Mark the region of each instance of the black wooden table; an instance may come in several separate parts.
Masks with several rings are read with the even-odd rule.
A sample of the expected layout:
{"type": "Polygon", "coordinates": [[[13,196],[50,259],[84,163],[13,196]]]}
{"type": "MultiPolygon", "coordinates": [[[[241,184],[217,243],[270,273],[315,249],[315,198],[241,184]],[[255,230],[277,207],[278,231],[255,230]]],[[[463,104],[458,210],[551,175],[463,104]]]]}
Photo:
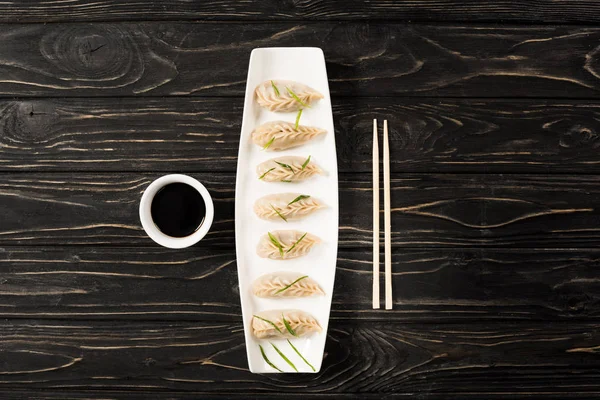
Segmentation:
{"type": "Polygon", "coordinates": [[[198,1],[86,0],[33,2],[18,0],[0,3],[0,357],[0,397],[57,399],[108,398],[222,398],[315,399],[327,394],[331,398],[383,399],[401,397],[425,399],[590,398],[600,397],[600,4],[596,1],[368,1],[198,1]],[[322,371],[315,375],[253,375],[247,371],[237,284],[234,239],[234,182],[247,64],[252,48],[269,46],[316,46],[324,48],[332,93],[340,174],[340,249],[331,323],[322,371]],[[159,248],[144,234],[137,216],[140,195],[151,180],[170,172],[185,172],[205,183],[215,199],[216,217],[211,233],[196,246],[183,250],[159,248]],[[371,310],[371,119],[388,120],[391,128],[394,310],[371,310]]]}

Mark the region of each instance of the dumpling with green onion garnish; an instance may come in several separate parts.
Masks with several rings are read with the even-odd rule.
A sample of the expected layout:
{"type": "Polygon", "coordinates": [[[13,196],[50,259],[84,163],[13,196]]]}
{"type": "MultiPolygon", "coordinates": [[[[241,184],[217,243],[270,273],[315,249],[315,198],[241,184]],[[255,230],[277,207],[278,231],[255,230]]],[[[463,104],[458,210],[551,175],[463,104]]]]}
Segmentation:
{"type": "Polygon", "coordinates": [[[297,193],[278,193],[264,196],[260,198],[255,202],[254,207],[255,214],[260,218],[265,220],[280,221],[288,221],[299,220],[324,207],[324,205],[317,199],[309,195],[297,193]]]}
{"type": "Polygon", "coordinates": [[[314,246],[321,242],[320,238],[307,232],[295,230],[275,230],[277,231],[268,232],[260,238],[257,248],[257,253],[259,257],[277,260],[286,260],[301,257],[309,253],[314,246]]]}
{"type": "Polygon", "coordinates": [[[324,97],[320,92],[304,84],[298,82],[287,80],[268,80],[258,85],[255,91],[257,100],[259,105],[274,112],[286,112],[297,111],[300,109],[308,108],[313,103],[324,97]]]}
{"type": "Polygon", "coordinates": [[[288,149],[302,145],[321,135],[326,133],[326,130],[310,126],[306,126],[284,121],[270,121],[258,126],[251,134],[253,142],[266,150],[273,150],[275,151],[288,149]]]}
{"type": "Polygon", "coordinates": [[[323,291],[317,282],[308,276],[298,273],[286,271],[277,272],[263,275],[254,281],[253,286],[253,292],[255,296],[263,298],[277,298],[288,297],[286,298],[309,297],[315,295],[324,295],[323,291]]]}
{"type": "Polygon", "coordinates": [[[268,182],[282,182],[291,183],[305,180],[315,175],[323,174],[323,170],[311,160],[311,156],[306,157],[292,156],[285,156],[268,160],[258,165],[256,171],[259,179],[268,182]]]}
{"type": "Polygon", "coordinates": [[[270,338],[290,338],[306,336],[316,332],[321,332],[322,329],[315,317],[308,313],[301,310],[279,310],[275,309],[258,313],[253,316],[252,323],[252,331],[255,337],[259,339],[270,338]]]}

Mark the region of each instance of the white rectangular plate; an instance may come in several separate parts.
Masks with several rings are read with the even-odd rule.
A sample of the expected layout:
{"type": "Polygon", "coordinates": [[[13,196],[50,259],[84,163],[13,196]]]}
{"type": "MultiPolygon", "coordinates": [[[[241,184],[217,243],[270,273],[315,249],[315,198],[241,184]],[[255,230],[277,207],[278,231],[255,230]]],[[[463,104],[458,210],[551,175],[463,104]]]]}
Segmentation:
{"type": "Polygon", "coordinates": [[[295,338],[291,341],[304,357],[319,371],[321,366],[326,338],[334,283],[338,240],[338,184],[335,140],[332,111],[324,55],[320,48],[256,48],[251,53],[246,91],[237,170],[235,213],[236,247],[239,284],[249,369],[255,373],[272,373],[277,371],[267,364],[260,353],[259,344],[263,347],[270,361],[285,372],[295,372],[269,344],[274,343],[292,362],[300,372],[314,372],[294,351],[285,340],[258,340],[252,335],[251,322],[255,313],[271,309],[300,309],[312,314],[319,322],[324,331],[300,338],[295,338]],[[255,98],[254,90],[262,82],[275,79],[291,80],[306,84],[323,94],[324,98],[304,110],[300,124],[319,127],[327,130],[326,134],[305,145],[282,151],[265,151],[251,141],[251,132],[262,123],[274,120],[295,121],[296,113],[273,113],[259,106],[255,98]],[[265,221],[258,218],[253,211],[254,202],[264,195],[283,192],[296,192],[313,196],[322,201],[327,207],[299,221],[265,221]],[[261,299],[252,294],[252,284],[258,276],[278,271],[293,271],[309,276],[318,282],[327,295],[293,299],[261,299]],[[294,229],[314,234],[323,240],[307,256],[289,260],[273,260],[260,258],[256,253],[259,237],[272,230],[294,229]],[[295,183],[264,182],[258,179],[255,168],[258,164],[271,158],[288,155],[307,156],[324,170],[325,175],[313,177],[303,182],[295,183]]]}

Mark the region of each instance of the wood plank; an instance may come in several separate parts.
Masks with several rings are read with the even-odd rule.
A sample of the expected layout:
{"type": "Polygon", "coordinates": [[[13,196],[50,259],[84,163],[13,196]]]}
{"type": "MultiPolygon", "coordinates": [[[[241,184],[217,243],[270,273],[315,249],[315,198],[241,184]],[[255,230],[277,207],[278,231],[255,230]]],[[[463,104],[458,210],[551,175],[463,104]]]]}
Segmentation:
{"type": "Polygon", "coordinates": [[[147,98],[134,99],[130,98],[53,98],[48,99],[0,101],[0,142],[0,170],[23,171],[47,170],[52,171],[217,171],[236,172],[243,99],[219,98],[165,98],[161,99],[147,98]]]}
{"type": "Polygon", "coordinates": [[[597,97],[600,86],[598,54],[599,28],[559,26],[539,27],[459,26],[424,26],[370,23],[266,24],[206,23],[204,24],[150,22],[139,23],[0,25],[0,34],[4,49],[0,59],[0,96],[129,96],[202,95],[222,95],[241,96],[244,92],[249,55],[253,48],[273,46],[318,46],[324,49],[332,94],[348,96],[365,95],[383,96],[397,94],[406,96],[509,97],[597,97]]]}
{"type": "MultiPolygon", "coordinates": [[[[381,320],[391,322],[459,322],[475,318],[479,320],[523,321],[577,320],[596,321],[600,315],[600,283],[597,272],[600,267],[600,250],[438,249],[397,251],[393,256],[394,309],[390,311],[371,310],[370,250],[341,250],[339,254],[331,318],[335,320],[381,320]]],[[[175,251],[159,248],[134,248],[70,247],[35,248],[9,247],[0,250],[0,318],[105,319],[129,319],[219,321],[239,321],[241,317],[235,253],[232,249],[196,248],[175,251]]]]}
{"type": "MultiPolygon", "coordinates": [[[[600,211],[596,206],[600,201],[600,175],[575,176],[571,175],[392,174],[392,244],[396,247],[466,246],[559,247],[593,247],[599,244],[600,211]]],[[[139,223],[138,206],[141,194],[147,185],[161,174],[81,174],[14,173],[0,175],[0,214],[3,218],[0,228],[0,246],[17,245],[75,245],[154,246],[154,242],[147,238],[139,223]]],[[[341,248],[370,247],[372,242],[371,187],[371,174],[340,174],[340,244],[341,248]]],[[[214,197],[216,210],[212,231],[198,245],[228,248],[234,248],[234,198],[235,176],[231,174],[200,173],[191,175],[203,182],[214,197]]]]}
{"type": "Polygon", "coordinates": [[[201,324],[190,322],[169,323],[97,322],[31,321],[0,322],[0,341],[4,354],[11,361],[2,363],[2,389],[130,390],[178,390],[217,393],[275,393],[298,392],[318,394],[339,393],[386,393],[425,394],[442,392],[540,393],[600,392],[600,363],[597,352],[600,342],[599,325],[579,323],[557,324],[496,323],[391,325],[384,323],[356,323],[349,325],[331,322],[323,370],[318,374],[278,375],[253,375],[248,372],[241,324],[201,324]]]}
{"type": "Polygon", "coordinates": [[[0,4],[0,22],[8,23],[19,22],[47,22],[123,20],[127,21],[155,19],[164,20],[237,20],[244,21],[267,20],[326,20],[330,21],[347,20],[376,20],[380,19],[402,21],[495,21],[499,22],[514,21],[524,22],[599,23],[600,8],[594,0],[574,0],[567,2],[558,2],[549,0],[521,1],[514,0],[492,1],[487,0],[475,1],[442,0],[407,2],[394,2],[379,0],[346,2],[339,0],[311,0],[299,2],[286,1],[234,2],[193,2],[182,0],[172,0],[167,3],[156,1],[129,0],[125,1],[109,0],[100,3],[90,0],[76,0],[65,2],[54,0],[33,5],[25,0],[17,0],[0,4]]]}
{"type": "MultiPolygon", "coordinates": [[[[161,391],[119,390],[51,390],[46,389],[30,390],[11,389],[2,393],[6,400],[19,400],[23,399],[48,400],[54,399],[63,400],[89,400],[93,399],[112,400],[124,399],[145,400],[151,399],[180,400],[248,400],[252,394],[229,393],[223,394],[193,391],[161,391]]],[[[512,393],[466,392],[452,393],[448,392],[424,393],[366,393],[362,392],[348,393],[285,393],[286,399],[299,400],[305,399],[350,400],[382,400],[416,398],[423,400],[479,400],[483,398],[491,400],[513,400],[517,398],[533,400],[560,399],[587,399],[594,400],[599,396],[600,392],[589,391],[583,392],[541,392],[535,393],[518,391],[512,393]]],[[[281,394],[275,393],[260,393],[260,400],[276,400],[281,399],[281,394]]]]}
{"type": "MultiPolygon", "coordinates": [[[[592,101],[556,100],[409,99],[397,97],[357,98],[338,97],[334,99],[333,108],[336,125],[339,170],[343,172],[371,172],[371,138],[369,132],[371,117],[389,121],[392,172],[543,172],[600,173],[599,135],[600,103],[592,101]]],[[[236,167],[243,98],[185,98],[175,97],[162,99],[146,98],[63,98],[7,100],[0,103],[0,171],[145,171],[236,172],[236,167]]]]}

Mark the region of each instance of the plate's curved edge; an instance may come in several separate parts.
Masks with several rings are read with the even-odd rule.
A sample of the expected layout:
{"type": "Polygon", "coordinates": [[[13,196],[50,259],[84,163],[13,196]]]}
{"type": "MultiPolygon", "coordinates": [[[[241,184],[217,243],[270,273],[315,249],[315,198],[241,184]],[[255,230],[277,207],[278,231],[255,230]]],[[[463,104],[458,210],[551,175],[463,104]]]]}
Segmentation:
{"type": "MultiPolygon", "coordinates": [[[[335,286],[335,280],[337,269],[337,256],[339,249],[339,181],[337,155],[337,144],[335,138],[335,125],[333,116],[333,112],[326,65],[324,53],[321,48],[313,47],[319,51],[324,73],[325,73],[326,93],[323,93],[329,102],[328,115],[329,113],[331,124],[331,134],[333,142],[333,146],[332,157],[334,161],[335,169],[327,172],[331,175],[334,175],[335,187],[335,197],[336,221],[335,238],[333,241],[335,244],[335,258],[333,262],[333,268],[331,288],[332,294],[329,304],[329,311],[327,315],[327,329],[324,329],[323,334],[327,336],[329,329],[329,325],[332,303],[333,293],[333,289],[335,286]]],[[[321,372],[322,364],[322,360],[324,352],[324,346],[319,364],[319,365],[315,373],[321,372]]],[[[324,344],[326,344],[326,339],[324,344]]]]}
{"type": "MultiPolygon", "coordinates": [[[[239,284],[242,286],[244,262],[241,247],[242,238],[241,229],[242,219],[238,217],[242,215],[240,207],[242,207],[239,197],[239,193],[244,175],[241,171],[247,166],[247,157],[244,150],[244,141],[249,139],[243,133],[248,130],[246,126],[249,122],[254,99],[254,87],[250,87],[253,64],[257,54],[262,51],[300,49],[311,49],[318,50],[324,73],[326,91],[324,95],[329,102],[327,111],[329,118],[333,143],[332,156],[335,168],[327,171],[335,181],[335,219],[336,225],[335,238],[331,238],[331,242],[335,247],[335,254],[333,265],[331,292],[334,286],[337,267],[337,254],[339,250],[339,181],[337,159],[337,148],[335,138],[335,130],[331,100],[325,58],[323,50],[317,47],[305,47],[295,48],[285,47],[279,48],[274,47],[270,48],[257,48],[253,49],[250,56],[246,87],[238,153],[238,160],[236,172],[236,182],[234,214],[235,222],[236,260],[239,284]]],[[[246,318],[246,307],[242,292],[240,288],[240,299],[248,364],[251,373],[280,373],[273,370],[257,370],[252,362],[249,345],[252,341],[251,334],[250,320],[246,318]]],[[[322,333],[325,337],[321,354],[316,371],[305,371],[301,373],[317,373],[321,370],[331,310],[333,293],[331,294],[327,316],[327,326],[322,333]]],[[[283,373],[297,373],[292,371],[286,371],[283,373]]]]}
{"type": "MultiPolygon", "coordinates": [[[[258,49],[252,49],[249,61],[245,94],[242,122],[240,129],[240,142],[238,148],[238,161],[236,171],[236,183],[234,213],[234,221],[236,249],[236,262],[238,277],[238,285],[239,287],[242,279],[241,271],[243,267],[240,260],[243,259],[240,248],[241,238],[241,234],[240,223],[241,225],[240,210],[241,205],[238,200],[243,174],[240,173],[246,158],[243,149],[243,133],[248,120],[248,115],[250,111],[250,105],[253,100],[253,88],[250,88],[250,74],[253,72],[251,68],[258,49]]],[[[240,302],[243,324],[247,359],[250,372],[254,373],[253,366],[251,362],[250,352],[248,344],[249,342],[247,335],[249,331],[246,320],[245,315],[243,295],[241,290],[239,290],[240,302]]]]}

